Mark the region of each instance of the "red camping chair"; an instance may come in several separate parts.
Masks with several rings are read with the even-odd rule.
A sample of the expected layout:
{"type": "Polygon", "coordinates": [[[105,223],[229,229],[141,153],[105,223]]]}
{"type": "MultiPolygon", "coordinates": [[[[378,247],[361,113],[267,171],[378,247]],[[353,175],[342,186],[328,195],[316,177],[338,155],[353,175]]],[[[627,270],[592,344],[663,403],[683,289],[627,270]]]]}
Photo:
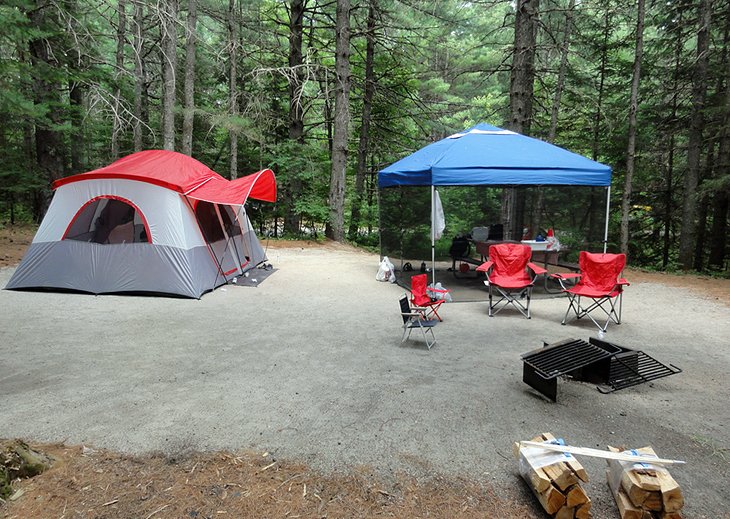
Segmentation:
{"type": "Polygon", "coordinates": [[[572,309],[577,319],[588,316],[601,332],[605,332],[610,321],[621,324],[621,316],[623,287],[629,285],[626,279],[619,277],[625,266],[626,260],[625,254],[614,254],[592,253],[581,251],[579,258],[580,273],[560,273],[551,275],[560,281],[562,287],[569,299],[569,306],[561,324],[565,325],[567,317],[572,309]],[[590,313],[599,308],[606,314],[607,318],[604,324],[600,324],[590,313]],[[571,287],[567,287],[564,281],[577,278],[577,283],[571,287]],[[581,305],[581,296],[589,299],[593,302],[587,306],[581,305]]]}
{"type": "Polygon", "coordinates": [[[489,250],[489,261],[482,264],[475,270],[487,273],[487,279],[484,283],[489,289],[489,317],[495,315],[510,303],[527,318],[531,319],[529,307],[532,291],[536,277],[547,272],[545,269],[530,262],[532,251],[528,245],[512,243],[493,244],[489,250]],[[499,301],[493,302],[496,291],[500,297],[499,301]],[[526,304],[515,298],[526,299],[526,304]]]}
{"type": "Polygon", "coordinates": [[[419,274],[411,277],[411,304],[424,309],[424,317],[428,319],[428,316],[433,315],[440,321],[442,320],[438,313],[438,308],[446,301],[442,298],[432,298],[428,292],[441,294],[445,294],[450,291],[443,289],[427,288],[428,274],[419,274]]]}

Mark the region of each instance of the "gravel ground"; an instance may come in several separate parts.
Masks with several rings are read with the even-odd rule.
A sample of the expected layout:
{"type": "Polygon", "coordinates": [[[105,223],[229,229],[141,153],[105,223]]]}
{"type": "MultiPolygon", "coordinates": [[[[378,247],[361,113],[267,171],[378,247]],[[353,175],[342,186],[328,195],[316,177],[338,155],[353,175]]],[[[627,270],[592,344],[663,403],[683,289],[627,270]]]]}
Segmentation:
{"type": "MultiPolygon", "coordinates": [[[[91,445],[131,453],[255,449],[303,462],[323,471],[340,471],[367,464],[383,475],[405,472],[424,478],[436,474],[489,481],[526,500],[531,499],[518,478],[510,444],[547,430],[575,445],[592,447],[652,445],[660,456],[686,460],[688,464],[671,470],[686,494],[685,517],[715,519],[727,513],[727,490],[730,483],[730,390],[729,308],[718,301],[662,284],[639,282],[626,289],[622,325],[609,327],[607,339],[645,352],[682,368],[684,373],[605,396],[587,384],[561,380],[557,404],[543,400],[522,383],[520,354],[566,337],[588,339],[596,330],[590,322],[559,325],[568,301],[554,298],[533,300],[531,321],[507,310],[489,319],[485,303],[453,303],[442,306],[443,323],[436,328],[438,343],[430,352],[415,340],[401,346],[397,304],[402,288],[374,280],[379,257],[342,246],[269,249],[269,259],[277,270],[258,287],[227,286],[196,300],[167,298],[0,291],[0,437],[91,445]]],[[[598,519],[618,516],[606,487],[603,460],[582,459],[593,481],[587,486],[598,519]]],[[[0,286],[6,285],[13,268],[0,268],[0,286]]]]}

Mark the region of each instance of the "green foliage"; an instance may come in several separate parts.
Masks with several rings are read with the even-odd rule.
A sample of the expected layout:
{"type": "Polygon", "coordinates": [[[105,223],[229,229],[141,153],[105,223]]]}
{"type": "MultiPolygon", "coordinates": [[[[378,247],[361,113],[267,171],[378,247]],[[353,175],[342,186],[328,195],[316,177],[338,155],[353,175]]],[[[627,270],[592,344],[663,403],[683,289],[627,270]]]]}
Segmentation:
{"type": "MultiPolygon", "coordinates": [[[[354,203],[354,176],[367,80],[376,86],[371,111],[364,200],[355,242],[372,247],[383,241],[383,252],[430,256],[428,189],[377,189],[377,171],[428,143],[483,121],[500,126],[508,119],[510,70],[515,6],[506,0],[464,2],[451,0],[441,2],[377,0],[373,77],[365,78],[366,27],[369,2],[354,2],[351,14],[352,77],[347,204],[354,203]]],[[[296,74],[288,68],[290,31],[288,2],[261,0],[238,2],[234,21],[238,29],[238,114],[229,114],[229,53],[227,3],[198,1],[193,156],[227,176],[229,135],[238,134],[238,168],[240,176],[270,166],[276,173],[281,197],[276,205],[250,203],[249,212],[258,230],[280,233],[284,216],[298,216],[304,233],[318,237],[329,216],[330,142],[334,109],[334,3],[306,1],[303,41],[304,64],[296,74]],[[304,115],[304,135],[299,143],[289,138],[289,85],[301,80],[299,99],[304,115]]],[[[115,124],[121,128],[120,153],[132,153],[135,98],[133,4],[128,4],[123,70],[116,70],[117,3],[66,2],[42,4],[28,0],[7,0],[0,9],[0,215],[40,216],[50,177],[38,165],[35,133],[40,128],[60,134],[60,175],[109,164],[111,135],[115,124]],[[50,52],[49,60],[33,60],[30,44],[41,41],[50,52]],[[74,107],[69,102],[72,85],[83,91],[83,104],[74,107]]],[[[697,27],[697,2],[648,5],[644,58],[639,100],[636,169],[630,219],[630,262],[653,268],[671,268],[675,262],[682,207],[697,27]]],[[[628,0],[587,0],[575,3],[566,72],[554,143],[614,167],[608,249],[616,250],[626,166],[629,85],[634,54],[636,5],[628,0]]],[[[730,190],[726,164],[717,164],[723,138],[727,139],[728,107],[723,103],[728,82],[726,60],[727,4],[714,5],[702,156],[703,170],[699,191],[710,206],[716,194],[730,190]]],[[[602,249],[605,191],[593,189],[551,188],[544,191],[546,209],[539,225],[555,227],[562,242],[571,249],[602,249]]],[[[548,137],[566,28],[567,0],[545,0],[540,7],[532,136],[548,137]]],[[[436,251],[444,257],[454,234],[500,221],[501,191],[491,188],[441,188],[448,227],[436,251]]],[[[160,147],[161,62],[158,5],[143,2],[141,55],[145,66],[144,148],[160,147]]],[[[183,1],[179,17],[178,88],[182,91],[186,5],[183,1]]],[[[717,221],[727,223],[728,215],[711,211],[703,222],[706,230],[717,221]]],[[[527,207],[536,205],[538,189],[527,190],[527,207]]],[[[698,242],[701,257],[707,255],[710,245],[698,242]]]]}

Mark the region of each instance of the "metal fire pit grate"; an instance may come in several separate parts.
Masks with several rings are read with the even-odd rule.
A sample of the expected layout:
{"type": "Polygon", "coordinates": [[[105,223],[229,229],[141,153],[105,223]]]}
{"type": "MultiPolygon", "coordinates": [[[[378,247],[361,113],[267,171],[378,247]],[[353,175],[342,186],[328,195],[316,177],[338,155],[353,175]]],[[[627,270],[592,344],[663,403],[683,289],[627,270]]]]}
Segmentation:
{"type": "Polygon", "coordinates": [[[676,366],[663,364],[642,351],[633,350],[591,337],[588,342],[575,339],[568,339],[555,343],[547,344],[542,348],[523,354],[523,381],[553,401],[557,400],[557,376],[569,376],[575,380],[596,383],[601,393],[608,393],[681,372],[676,366]]]}
{"type": "Polygon", "coordinates": [[[577,339],[568,339],[556,343],[550,344],[540,349],[522,355],[522,360],[533,368],[535,372],[545,379],[549,379],[572,372],[577,369],[620,352],[621,348],[613,348],[609,349],[577,339]]]}
{"type": "Polygon", "coordinates": [[[665,365],[642,351],[624,349],[624,352],[612,356],[607,385],[597,387],[603,393],[608,393],[682,372],[682,370],[671,364],[665,365]]]}
{"type": "Polygon", "coordinates": [[[557,376],[567,375],[587,366],[609,358],[615,353],[620,353],[621,349],[607,343],[607,348],[603,344],[597,345],[591,339],[591,343],[575,339],[567,339],[557,343],[547,344],[542,348],[521,355],[523,362],[523,381],[553,401],[557,400],[557,376]]]}

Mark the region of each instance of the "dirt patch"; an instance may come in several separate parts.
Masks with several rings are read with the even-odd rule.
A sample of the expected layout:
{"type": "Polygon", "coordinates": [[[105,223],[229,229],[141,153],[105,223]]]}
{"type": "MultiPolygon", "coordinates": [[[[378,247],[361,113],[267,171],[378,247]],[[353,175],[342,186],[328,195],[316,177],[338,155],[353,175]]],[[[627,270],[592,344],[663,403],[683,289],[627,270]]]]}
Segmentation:
{"type": "Polygon", "coordinates": [[[713,278],[708,276],[692,275],[691,274],[683,275],[672,274],[656,272],[650,272],[628,269],[625,276],[631,283],[656,283],[691,291],[695,294],[724,304],[730,306],[730,279],[713,278]]]}
{"type": "Polygon", "coordinates": [[[35,445],[60,460],[51,469],[39,476],[14,484],[20,496],[0,506],[4,518],[112,517],[120,518],[319,517],[421,517],[515,519],[535,517],[533,509],[498,495],[491,487],[470,481],[438,478],[422,483],[400,475],[389,482],[382,481],[365,468],[342,475],[324,475],[314,472],[306,466],[277,460],[267,455],[222,453],[135,457],[105,451],[59,445],[35,445]]]}
{"type": "Polygon", "coordinates": [[[26,225],[4,226],[0,223],[0,267],[12,266],[19,263],[31,242],[38,227],[31,225],[26,225]]]}

